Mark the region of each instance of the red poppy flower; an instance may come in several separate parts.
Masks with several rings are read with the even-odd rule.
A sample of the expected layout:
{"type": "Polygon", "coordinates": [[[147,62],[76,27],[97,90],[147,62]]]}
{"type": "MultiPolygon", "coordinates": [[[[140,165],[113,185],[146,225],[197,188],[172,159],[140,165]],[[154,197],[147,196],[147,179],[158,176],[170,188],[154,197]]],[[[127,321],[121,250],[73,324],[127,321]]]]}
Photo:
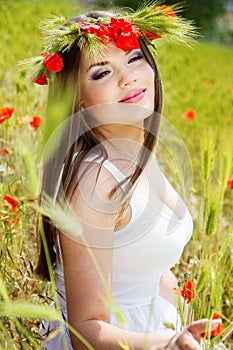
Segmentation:
{"type": "Polygon", "coordinates": [[[163,5],[161,6],[157,6],[155,10],[156,11],[158,11],[165,10],[165,11],[164,15],[170,17],[177,18],[177,16],[175,12],[174,12],[170,6],[163,5]]]}
{"type": "Polygon", "coordinates": [[[185,282],[182,291],[181,289],[181,294],[185,300],[186,300],[188,304],[189,303],[194,299],[194,288],[192,280],[188,280],[190,281],[185,282]]]}
{"type": "Polygon", "coordinates": [[[6,147],[3,148],[3,153],[7,155],[9,155],[11,152],[10,148],[6,147]]]}
{"type": "Polygon", "coordinates": [[[184,118],[187,120],[192,121],[196,119],[196,113],[194,109],[192,109],[188,110],[184,115],[184,118]]]}
{"type": "Polygon", "coordinates": [[[136,25],[132,25],[132,20],[125,20],[122,18],[117,19],[113,18],[111,18],[111,23],[110,21],[109,27],[111,34],[116,43],[116,47],[120,48],[124,51],[132,50],[135,49],[140,48],[140,43],[139,45],[138,39],[141,35],[140,31],[136,25]]]}
{"type": "Polygon", "coordinates": [[[192,280],[187,280],[189,281],[185,281],[182,289],[173,288],[173,291],[176,293],[181,295],[187,303],[188,305],[194,298],[194,288],[192,280]]]}
{"type": "Polygon", "coordinates": [[[11,149],[7,147],[5,147],[1,150],[0,151],[0,158],[3,154],[8,155],[11,153],[11,149]]]}
{"type": "Polygon", "coordinates": [[[224,118],[223,116],[223,123],[226,124],[230,122],[230,118],[225,116],[224,118]]]}
{"type": "Polygon", "coordinates": [[[135,33],[129,32],[122,33],[119,36],[116,42],[116,46],[124,51],[132,50],[135,49],[140,48],[140,44],[139,44],[137,35],[135,33]]]}
{"type": "Polygon", "coordinates": [[[43,53],[40,55],[45,57],[43,64],[44,68],[45,66],[49,71],[56,72],[60,72],[64,66],[63,60],[61,56],[58,54],[57,53],[53,54],[45,53],[43,53]]]}
{"type": "Polygon", "coordinates": [[[150,41],[148,42],[152,42],[154,40],[161,38],[161,36],[157,34],[146,31],[143,33],[145,37],[150,41]]]}
{"type": "Polygon", "coordinates": [[[31,81],[34,83],[41,85],[47,85],[48,83],[47,78],[48,80],[49,76],[47,73],[43,73],[37,78],[31,78],[31,81]]]}
{"type": "Polygon", "coordinates": [[[93,34],[97,36],[101,39],[104,44],[109,44],[114,39],[117,47],[125,51],[132,50],[140,47],[138,39],[141,35],[137,26],[132,24],[132,20],[128,20],[111,18],[110,24],[108,26],[100,23],[94,23],[82,22],[77,24],[80,28],[88,33],[93,34]]]}
{"type": "MultiPolygon", "coordinates": [[[[214,330],[211,331],[211,338],[216,336],[219,335],[223,335],[225,334],[224,327],[224,326],[220,321],[217,326],[214,330]]],[[[218,313],[214,313],[211,319],[213,320],[216,319],[220,319],[221,317],[222,316],[218,313]]],[[[207,333],[203,333],[200,335],[204,338],[208,338],[208,334],[207,333]]]]}
{"type": "Polygon", "coordinates": [[[84,22],[81,22],[77,23],[77,26],[81,29],[87,32],[91,32],[89,31],[91,27],[95,27],[94,28],[99,24],[94,23],[84,22]]]}
{"type": "Polygon", "coordinates": [[[203,85],[205,88],[210,88],[211,86],[211,82],[207,81],[205,81],[204,80],[203,85]]]}
{"type": "Polygon", "coordinates": [[[105,45],[109,44],[113,39],[111,36],[108,26],[105,25],[100,23],[94,23],[82,22],[77,24],[82,30],[86,31],[87,34],[93,34],[100,38],[105,45]]]}
{"type": "Polygon", "coordinates": [[[5,195],[3,199],[11,206],[11,210],[14,212],[15,212],[19,209],[17,207],[19,203],[19,201],[15,198],[9,195],[5,195]]]}
{"type": "Polygon", "coordinates": [[[35,130],[36,130],[40,127],[43,122],[43,119],[39,116],[34,116],[33,118],[29,123],[30,126],[35,130]]]}
{"type": "Polygon", "coordinates": [[[0,108],[0,124],[1,124],[11,117],[14,111],[14,108],[12,107],[4,107],[0,108]]]}
{"type": "MultiPolygon", "coordinates": [[[[225,331],[224,333],[224,325],[222,323],[218,323],[218,324],[217,328],[212,331],[211,332],[211,336],[214,337],[220,334],[223,335],[224,335],[225,331]]],[[[217,313],[214,313],[213,317],[211,318],[213,319],[217,319],[221,318],[221,315],[217,313]]]]}
{"type": "Polygon", "coordinates": [[[233,189],[233,176],[227,181],[229,182],[227,182],[230,188],[233,189]]]}

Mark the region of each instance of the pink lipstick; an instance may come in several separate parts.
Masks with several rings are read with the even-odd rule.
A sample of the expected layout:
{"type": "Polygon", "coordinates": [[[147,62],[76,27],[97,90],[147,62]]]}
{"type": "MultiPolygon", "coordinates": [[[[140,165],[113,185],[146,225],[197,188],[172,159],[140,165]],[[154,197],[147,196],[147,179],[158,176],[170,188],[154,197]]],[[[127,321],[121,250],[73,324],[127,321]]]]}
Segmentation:
{"type": "Polygon", "coordinates": [[[133,90],[131,92],[126,95],[125,96],[125,97],[118,102],[122,103],[135,103],[143,99],[145,95],[146,91],[146,89],[144,88],[141,88],[133,90]]]}

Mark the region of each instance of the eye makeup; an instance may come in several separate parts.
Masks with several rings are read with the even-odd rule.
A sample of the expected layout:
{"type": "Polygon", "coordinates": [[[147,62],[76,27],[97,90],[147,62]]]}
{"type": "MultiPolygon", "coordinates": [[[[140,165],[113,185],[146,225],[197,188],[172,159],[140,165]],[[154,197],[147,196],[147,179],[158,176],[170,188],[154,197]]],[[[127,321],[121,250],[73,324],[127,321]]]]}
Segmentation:
{"type": "MultiPolygon", "coordinates": [[[[111,74],[112,71],[110,67],[108,66],[111,64],[109,61],[101,61],[103,62],[98,62],[91,64],[87,70],[87,72],[92,69],[93,71],[90,73],[89,80],[99,80],[110,74],[111,74]],[[107,66],[109,67],[101,67],[103,66],[107,66]]],[[[128,51],[126,53],[127,64],[131,64],[135,62],[144,58],[144,56],[141,50],[142,49],[134,49],[136,50],[128,51]]]]}
{"type": "Polygon", "coordinates": [[[135,62],[133,61],[139,60],[144,58],[144,56],[141,50],[142,49],[135,49],[137,50],[133,50],[133,53],[132,51],[130,55],[129,53],[128,62],[128,63],[135,62]]]}
{"type": "Polygon", "coordinates": [[[106,69],[99,69],[101,70],[97,70],[92,73],[90,77],[90,80],[98,80],[102,78],[111,73],[112,72],[108,69],[104,70],[106,69]]]}

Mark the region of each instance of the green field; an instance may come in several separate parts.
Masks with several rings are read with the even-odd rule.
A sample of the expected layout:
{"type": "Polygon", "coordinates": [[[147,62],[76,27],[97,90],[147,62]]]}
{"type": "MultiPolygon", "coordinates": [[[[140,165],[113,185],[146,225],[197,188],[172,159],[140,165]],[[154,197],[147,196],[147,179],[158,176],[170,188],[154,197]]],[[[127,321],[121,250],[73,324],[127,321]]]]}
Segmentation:
{"type": "MultiPolygon", "coordinates": [[[[164,118],[172,127],[172,135],[178,135],[178,141],[171,140],[170,129],[161,129],[163,136],[157,150],[157,154],[168,176],[175,186],[181,186],[185,193],[195,224],[193,238],[186,248],[182,259],[174,269],[179,280],[183,280],[183,273],[188,273],[195,283],[195,297],[191,307],[190,318],[210,317],[217,311],[223,319],[225,330],[224,337],[219,336],[214,340],[229,344],[232,338],[233,324],[233,219],[232,211],[233,192],[228,183],[233,174],[233,71],[232,48],[217,44],[205,42],[203,38],[199,43],[188,47],[173,46],[168,43],[158,43],[157,61],[164,85],[164,118]],[[189,160],[189,169],[185,169],[182,175],[177,171],[175,160],[181,167],[185,157],[189,160]],[[184,116],[188,110],[193,110],[196,118],[188,121],[184,116]],[[183,140],[187,148],[184,152],[175,146],[183,140]],[[188,184],[183,185],[183,180],[188,179],[188,184]]],[[[38,178],[40,159],[44,142],[41,128],[35,131],[28,125],[34,115],[43,118],[43,128],[46,128],[45,100],[46,88],[31,83],[24,70],[20,70],[17,64],[20,60],[40,54],[43,41],[38,27],[41,19],[51,14],[69,17],[82,9],[78,1],[59,0],[37,1],[0,1],[0,85],[0,107],[14,107],[14,112],[11,118],[0,125],[0,186],[1,190],[0,209],[0,349],[39,349],[38,330],[40,319],[45,316],[51,316],[47,307],[51,300],[53,286],[37,279],[33,272],[37,259],[36,216],[36,207],[38,192],[38,178]],[[19,199],[18,212],[13,212],[5,203],[3,198],[7,193],[19,199]]],[[[209,342],[205,349],[213,349],[209,342]]]]}

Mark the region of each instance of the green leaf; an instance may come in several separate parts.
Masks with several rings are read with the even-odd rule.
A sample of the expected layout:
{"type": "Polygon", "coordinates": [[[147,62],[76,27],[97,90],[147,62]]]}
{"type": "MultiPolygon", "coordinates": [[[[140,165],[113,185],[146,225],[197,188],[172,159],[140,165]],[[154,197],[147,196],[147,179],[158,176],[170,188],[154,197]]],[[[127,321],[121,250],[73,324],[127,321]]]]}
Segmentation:
{"type": "Polygon", "coordinates": [[[9,180],[4,183],[2,188],[2,192],[3,196],[6,194],[11,186],[20,179],[18,175],[14,174],[11,176],[10,176],[9,180]]]}
{"type": "Polygon", "coordinates": [[[35,304],[25,301],[10,301],[8,302],[4,302],[0,303],[0,316],[21,317],[26,318],[26,317],[47,319],[52,321],[56,321],[57,320],[61,322],[64,322],[59,312],[53,308],[52,307],[43,305],[35,304]]]}
{"type": "Polygon", "coordinates": [[[39,208],[39,211],[43,214],[47,215],[54,223],[56,227],[74,237],[78,237],[82,235],[83,231],[82,226],[80,222],[70,206],[69,205],[65,203],[61,204],[57,202],[54,203],[53,199],[48,196],[44,195],[43,200],[43,207],[45,208],[39,208]]]}
{"type": "Polygon", "coordinates": [[[24,173],[26,180],[26,184],[29,190],[31,195],[33,198],[37,198],[39,194],[39,188],[38,171],[36,167],[36,163],[34,157],[34,153],[32,148],[30,149],[28,145],[21,140],[21,138],[17,138],[17,141],[16,141],[18,149],[20,149],[24,167],[24,173]]]}
{"type": "Polygon", "coordinates": [[[2,297],[4,301],[8,301],[9,300],[7,290],[2,279],[0,277],[0,294],[2,297]]]}

